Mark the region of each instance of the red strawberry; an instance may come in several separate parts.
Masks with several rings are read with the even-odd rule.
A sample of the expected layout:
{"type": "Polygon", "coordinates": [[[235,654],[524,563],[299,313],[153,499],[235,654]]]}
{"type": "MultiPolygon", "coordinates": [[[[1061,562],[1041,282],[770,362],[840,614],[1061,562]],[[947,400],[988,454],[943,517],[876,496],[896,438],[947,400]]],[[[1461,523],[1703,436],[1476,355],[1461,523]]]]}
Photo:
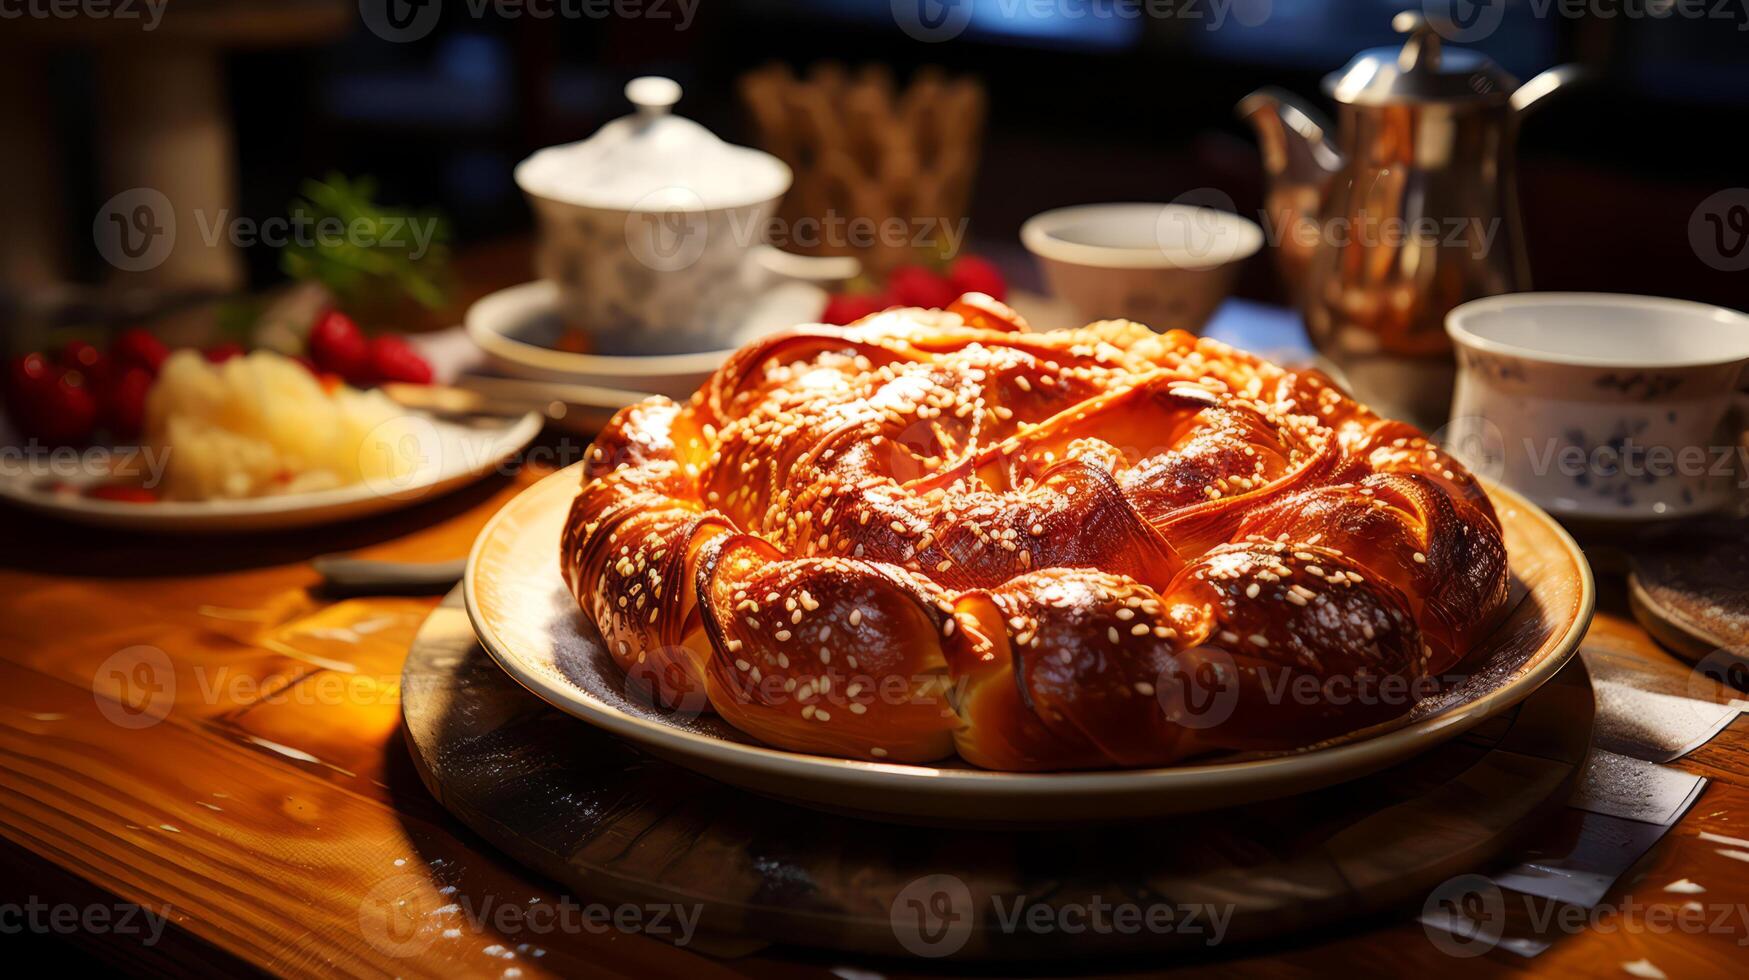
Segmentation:
{"type": "Polygon", "coordinates": [[[370,354],[368,342],[352,319],[340,311],[330,310],[317,319],[308,336],[307,347],[310,358],[324,371],[337,374],[349,381],[361,383],[367,380],[370,368],[370,354]]]}
{"type": "Polygon", "coordinates": [[[845,325],[885,309],[888,304],[882,295],[872,294],[840,294],[831,296],[821,316],[821,321],[828,324],[845,325]]]}
{"type": "Polygon", "coordinates": [[[973,255],[962,255],[955,260],[949,268],[948,279],[956,295],[971,292],[984,293],[1000,301],[1006,299],[1006,281],[995,265],[987,259],[973,255]]]}
{"type": "Polygon", "coordinates": [[[64,346],[59,356],[61,365],[81,373],[86,387],[101,404],[104,394],[110,386],[121,366],[96,347],[81,341],[72,341],[64,346]]]}
{"type": "Polygon", "coordinates": [[[65,367],[80,370],[89,376],[105,359],[103,353],[91,344],[81,340],[73,340],[64,345],[58,355],[58,363],[65,367]]]}
{"type": "Polygon", "coordinates": [[[203,353],[206,360],[211,363],[219,364],[236,357],[243,356],[246,352],[241,345],[235,342],[225,342],[205,349],[203,353]]]}
{"type": "Polygon", "coordinates": [[[85,377],[79,371],[63,369],[52,385],[42,392],[35,408],[35,434],[46,444],[57,446],[81,443],[90,437],[98,416],[98,405],[93,393],[87,386],[85,377]]]}
{"type": "Polygon", "coordinates": [[[9,366],[5,387],[5,404],[8,416],[19,431],[27,435],[35,433],[41,406],[61,372],[42,353],[30,353],[14,359],[9,366]]]}
{"type": "Polygon", "coordinates": [[[134,364],[147,369],[155,376],[169,352],[168,348],[153,335],[141,328],[131,328],[120,334],[111,344],[111,355],[116,362],[134,364]]]}
{"type": "Polygon", "coordinates": [[[904,265],[894,269],[888,280],[888,292],[902,305],[929,308],[943,308],[950,304],[958,295],[946,279],[927,268],[919,265],[904,265]]]}
{"type": "Polygon", "coordinates": [[[154,380],[150,372],[139,366],[130,364],[124,367],[102,399],[102,419],[114,438],[125,441],[137,438],[143,430],[148,392],[154,380]]]}
{"type": "Polygon", "coordinates": [[[380,335],[371,339],[368,352],[369,374],[375,382],[401,382],[419,384],[429,384],[432,380],[432,370],[430,365],[403,337],[396,335],[380,335]]]}

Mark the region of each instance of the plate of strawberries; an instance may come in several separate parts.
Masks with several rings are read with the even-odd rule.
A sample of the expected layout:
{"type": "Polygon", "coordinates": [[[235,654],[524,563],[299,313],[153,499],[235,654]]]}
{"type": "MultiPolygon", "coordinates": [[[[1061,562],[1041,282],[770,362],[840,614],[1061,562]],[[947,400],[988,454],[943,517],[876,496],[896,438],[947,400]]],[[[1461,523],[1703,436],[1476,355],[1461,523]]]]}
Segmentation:
{"type": "Polygon", "coordinates": [[[157,531],[234,531],[306,526],[400,508],[485,475],[532,440],[542,424],[536,415],[462,425],[410,410],[387,396],[384,385],[429,384],[433,369],[405,338],[392,333],[367,337],[343,312],[328,309],[316,318],[296,350],[248,349],[237,343],[173,350],[145,329],[124,330],[103,347],[82,339],[12,358],[4,382],[6,437],[0,444],[0,499],[77,522],[157,531]]]}

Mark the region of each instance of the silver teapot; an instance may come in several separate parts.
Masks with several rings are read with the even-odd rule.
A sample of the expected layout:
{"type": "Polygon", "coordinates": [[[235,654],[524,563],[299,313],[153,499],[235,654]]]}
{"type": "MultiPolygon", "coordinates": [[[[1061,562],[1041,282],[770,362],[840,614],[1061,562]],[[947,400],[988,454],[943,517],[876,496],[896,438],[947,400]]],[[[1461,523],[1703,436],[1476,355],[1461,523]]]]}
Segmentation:
{"type": "Polygon", "coordinates": [[[1386,414],[1408,418],[1431,430],[1446,421],[1454,374],[1452,346],[1442,326],[1446,312],[1467,299],[1530,288],[1518,212],[1514,154],[1518,123],[1524,112],[1578,75],[1575,65],[1551,69],[1522,84],[1482,54],[1468,49],[1443,47],[1441,34],[1421,13],[1406,11],[1393,18],[1393,28],[1408,36],[1402,47],[1364,50],[1322,84],[1338,107],[1336,136],[1315,111],[1280,89],[1264,88],[1242,99],[1237,110],[1258,130],[1268,182],[1264,208],[1280,266],[1321,355],[1359,398],[1386,414]]]}

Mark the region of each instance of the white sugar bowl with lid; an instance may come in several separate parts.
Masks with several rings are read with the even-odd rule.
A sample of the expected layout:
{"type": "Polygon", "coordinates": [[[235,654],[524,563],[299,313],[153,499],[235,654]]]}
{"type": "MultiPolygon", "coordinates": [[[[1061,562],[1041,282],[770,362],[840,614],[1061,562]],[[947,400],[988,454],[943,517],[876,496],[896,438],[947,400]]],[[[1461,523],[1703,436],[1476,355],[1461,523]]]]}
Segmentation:
{"type": "Polygon", "coordinates": [[[680,85],[664,77],[632,79],[624,93],[638,111],[608,123],[586,140],[539,150],[516,167],[515,179],[532,204],[541,233],[536,259],[539,274],[556,283],[566,325],[581,331],[594,352],[606,354],[667,354],[718,349],[738,343],[737,331],[759,293],[784,278],[835,282],[857,274],[855,259],[807,257],[781,252],[767,244],[776,207],[793,180],[789,166],[768,153],[727,143],[702,126],[669,111],[681,97],[680,85]]]}

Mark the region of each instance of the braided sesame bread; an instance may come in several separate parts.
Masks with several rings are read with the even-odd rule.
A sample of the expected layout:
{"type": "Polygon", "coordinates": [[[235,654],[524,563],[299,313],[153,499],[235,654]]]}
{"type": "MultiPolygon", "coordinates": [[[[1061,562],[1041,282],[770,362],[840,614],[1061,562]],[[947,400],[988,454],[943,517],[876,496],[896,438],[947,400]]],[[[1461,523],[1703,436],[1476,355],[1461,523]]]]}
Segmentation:
{"type": "Polygon", "coordinates": [[[1029,770],[1159,765],[1212,751],[1293,749],[1393,718],[1410,708],[1412,684],[1448,670],[1491,627],[1508,596],[1505,545],[1488,497],[1466,471],[1408,424],[1379,418],[1313,373],[1290,372],[1215,342],[1119,320],[1037,334],[996,300],[969,293],[944,311],[890,310],[845,328],[807,325],[741,349],[684,405],[656,397],[621,411],[590,448],[561,545],[566,582],[633,687],[664,704],[714,711],[736,728],[776,747],[835,756],[923,763],[956,754],[983,768],[1029,770]]]}

